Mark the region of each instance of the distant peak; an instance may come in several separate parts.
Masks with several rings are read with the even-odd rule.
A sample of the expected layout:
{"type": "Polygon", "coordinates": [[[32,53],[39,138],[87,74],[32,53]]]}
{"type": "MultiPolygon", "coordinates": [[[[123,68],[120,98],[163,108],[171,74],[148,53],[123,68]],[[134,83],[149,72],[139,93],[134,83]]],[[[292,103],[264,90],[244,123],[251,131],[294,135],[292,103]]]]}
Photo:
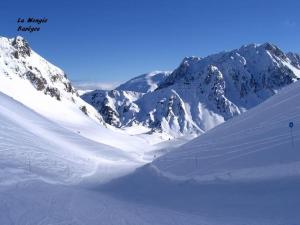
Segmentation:
{"type": "Polygon", "coordinates": [[[275,45],[269,42],[266,42],[262,44],[261,47],[265,48],[267,50],[274,50],[279,48],[275,45]]]}
{"type": "Polygon", "coordinates": [[[31,50],[27,41],[21,36],[15,36],[17,37],[13,38],[12,42],[11,42],[13,47],[17,50],[15,53],[15,57],[18,58],[20,53],[20,55],[24,56],[22,57],[29,56],[30,56],[31,50]]]}
{"type": "Polygon", "coordinates": [[[184,57],[183,61],[196,61],[201,60],[201,58],[196,56],[187,56],[185,57],[184,57]]]}
{"type": "Polygon", "coordinates": [[[165,71],[155,70],[157,71],[153,71],[145,74],[146,75],[151,76],[149,77],[154,76],[158,74],[168,74],[172,72],[168,71],[165,71]]]}
{"type": "Polygon", "coordinates": [[[28,45],[28,42],[25,40],[26,39],[21,36],[17,36],[13,38],[12,43],[14,46],[21,46],[28,45]]]}
{"type": "Polygon", "coordinates": [[[276,45],[269,42],[266,42],[262,44],[253,43],[247,44],[242,46],[241,48],[264,48],[266,50],[272,50],[279,49],[276,45]]]}
{"type": "Polygon", "coordinates": [[[19,36],[17,36],[14,38],[15,40],[24,41],[26,39],[24,37],[17,35],[19,36]]]}
{"type": "Polygon", "coordinates": [[[186,64],[195,63],[201,60],[202,58],[194,56],[190,56],[188,57],[184,57],[184,59],[183,59],[181,64],[186,64]]]}
{"type": "Polygon", "coordinates": [[[256,48],[260,45],[256,43],[251,43],[249,44],[244,45],[240,48],[256,48]]]}
{"type": "Polygon", "coordinates": [[[286,56],[284,52],[278,47],[274,44],[269,42],[266,42],[262,44],[254,44],[254,43],[246,45],[244,45],[238,50],[249,51],[255,50],[262,51],[267,51],[272,55],[282,59],[286,59],[286,56]]]}
{"type": "Polygon", "coordinates": [[[286,59],[287,58],[285,54],[280,48],[275,45],[268,42],[267,42],[263,44],[262,43],[261,47],[268,51],[272,54],[282,59],[286,59]]]}

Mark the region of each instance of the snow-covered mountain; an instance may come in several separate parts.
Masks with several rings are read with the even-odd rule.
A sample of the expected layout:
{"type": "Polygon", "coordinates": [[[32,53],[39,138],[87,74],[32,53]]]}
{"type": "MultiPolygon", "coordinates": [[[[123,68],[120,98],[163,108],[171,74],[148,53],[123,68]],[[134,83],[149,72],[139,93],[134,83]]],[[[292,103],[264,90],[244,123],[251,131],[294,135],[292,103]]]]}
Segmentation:
{"type": "Polygon", "coordinates": [[[72,85],[63,71],[46,60],[32,50],[26,40],[19,36],[11,39],[0,36],[0,92],[1,92],[15,99],[44,117],[54,122],[60,126],[91,140],[126,150],[139,152],[141,144],[150,148],[147,141],[139,137],[133,137],[121,131],[116,131],[116,129],[105,122],[100,114],[90,105],[81,99],[77,91],[72,85]],[[111,143],[111,137],[115,137],[115,141],[111,143]]]}
{"type": "Polygon", "coordinates": [[[146,93],[154,91],[166,78],[168,76],[171,74],[171,71],[155,71],[153,72],[141,75],[130,80],[123,84],[122,84],[115,89],[119,90],[122,90],[136,92],[146,93]]]}
{"type": "MultiPolygon", "coordinates": [[[[35,110],[40,111],[35,106],[40,104],[50,98],[52,102],[56,101],[63,102],[59,105],[67,104],[72,105],[74,111],[80,111],[99,123],[104,124],[100,115],[88,104],[80,99],[79,95],[71,84],[66,75],[62,70],[47,61],[31,49],[28,43],[24,38],[18,36],[11,39],[0,37],[0,72],[1,78],[0,87],[0,91],[7,94],[24,103],[24,104],[32,106],[35,110]],[[36,96],[40,95],[39,99],[31,97],[36,96]]],[[[56,107],[49,110],[50,111],[57,111],[56,107]]]]}
{"type": "MultiPolygon", "coordinates": [[[[0,212],[0,224],[10,225],[29,224],[66,224],[79,225],[84,224],[93,225],[105,224],[160,225],[162,220],[167,224],[172,224],[173,220],[179,221],[183,224],[192,224],[199,221],[199,217],[144,205],[137,204],[115,199],[99,192],[99,184],[128,173],[152,159],[152,156],[143,157],[143,153],[151,148],[145,140],[125,134],[117,130],[108,129],[92,118],[81,111],[76,103],[68,99],[74,95],[64,91],[62,83],[48,83],[47,75],[52,76],[47,67],[43,72],[40,67],[43,63],[34,64],[41,72],[36,80],[46,80],[45,86],[59,89],[59,98],[52,96],[43,89],[38,90],[33,81],[21,73],[14,73],[15,68],[27,69],[21,61],[10,58],[10,40],[3,39],[7,44],[2,50],[0,59],[4,65],[1,64],[0,83],[0,212]]],[[[77,103],[81,101],[93,110],[91,106],[79,99],[77,103]]],[[[25,62],[29,60],[26,55],[25,62]]],[[[39,81],[36,86],[40,87],[39,81]]]]}
{"type": "MultiPolygon", "coordinates": [[[[299,76],[299,57],[296,53],[282,54],[274,46],[266,44],[246,46],[228,53],[222,53],[201,59],[194,57],[185,59],[173,73],[156,73],[144,76],[112,91],[96,91],[86,97],[102,110],[97,111],[80,99],[67,79],[61,73],[56,80],[52,75],[62,71],[47,62],[31,50],[24,39],[18,37],[14,39],[0,39],[0,216],[0,224],[62,224],[87,225],[112,224],[150,225],[173,224],[210,225],[271,224],[275,225],[297,224],[300,219],[299,209],[300,201],[299,193],[300,157],[299,147],[300,141],[300,81],[293,83],[299,76]],[[167,137],[210,129],[205,134],[159,158],[144,139],[126,134],[108,124],[109,130],[101,124],[103,120],[117,127],[125,127],[127,132],[151,132],[161,131],[167,137]],[[216,124],[246,110],[246,112],[213,129],[216,124]],[[152,163],[136,169],[153,159],[152,163]],[[142,85],[138,89],[134,89],[141,81],[142,85]],[[236,51],[239,55],[227,56],[236,51]],[[290,121],[294,124],[294,128],[289,127],[290,121]],[[248,49],[244,55],[242,49],[248,49]],[[222,54],[226,59],[220,60],[222,54]]],[[[166,141],[166,145],[176,142],[166,141]]]]}
{"type": "Polygon", "coordinates": [[[95,107],[102,116],[105,122],[111,125],[126,129],[134,127],[143,127],[147,133],[160,133],[166,138],[202,133],[231,118],[259,104],[276,93],[279,89],[296,81],[300,78],[299,55],[294,53],[285,53],[273,44],[267,43],[259,45],[252,44],[227,52],[223,52],[202,58],[194,57],[185,57],[179,67],[172,72],[156,72],[139,76],[123,84],[111,91],[102,91],[96,90],[83,95],[83,99],[95,107]]]}

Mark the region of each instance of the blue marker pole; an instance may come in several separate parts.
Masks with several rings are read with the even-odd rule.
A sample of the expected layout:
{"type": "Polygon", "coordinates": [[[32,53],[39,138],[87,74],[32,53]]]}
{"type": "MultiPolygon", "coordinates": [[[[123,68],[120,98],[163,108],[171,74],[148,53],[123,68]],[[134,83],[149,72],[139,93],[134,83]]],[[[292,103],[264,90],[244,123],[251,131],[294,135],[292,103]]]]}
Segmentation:
{"type": "Polygon", "coordinates": [[[290,133],[291,137],[292,147],[294,147],[294,143],[293,130],[294,124],[295,123],[291,122],[289,124],[290,129],[290,133]]]}

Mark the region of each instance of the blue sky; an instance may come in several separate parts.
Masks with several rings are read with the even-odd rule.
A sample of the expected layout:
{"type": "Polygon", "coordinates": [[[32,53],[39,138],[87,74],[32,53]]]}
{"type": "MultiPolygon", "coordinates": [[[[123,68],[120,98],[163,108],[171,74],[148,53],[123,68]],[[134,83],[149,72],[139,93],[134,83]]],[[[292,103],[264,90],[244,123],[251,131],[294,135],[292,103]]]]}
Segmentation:
{"type": "Polygon", "coordinates": [[[0,17],[1,35],[11,37],[20,34],[27,39],[34,50],[53,63],[65,70],[72,81],[81,82],[118,83],[129,79],[137,75],[154,70],[171,70],[177,67],[184,56],[203,56],[224,50],[234,49],[244,44],[255,43],[272,42],[284,50],[300,52],[299,42],[300,38],[300,1],[296,0],[275,1],[261,0],[211,0],[207,1],[195,0],[102,0],[94,1],[90,0],[78,1],[73,0],[16,1],[0,1],[1,13],[0,17]],[[48,23],[41,26],[41,31],[34,33],[17,32],[17,17],[48,17],[48,23]]]}

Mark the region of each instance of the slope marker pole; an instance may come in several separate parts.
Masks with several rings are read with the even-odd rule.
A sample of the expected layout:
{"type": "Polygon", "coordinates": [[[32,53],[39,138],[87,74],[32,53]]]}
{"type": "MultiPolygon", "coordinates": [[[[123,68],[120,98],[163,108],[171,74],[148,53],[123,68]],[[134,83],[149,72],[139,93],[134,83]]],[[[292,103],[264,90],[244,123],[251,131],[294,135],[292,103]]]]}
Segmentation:
{"type": "Polygon", "coordinates": [[[294,143],[293,130],[294,124],[295,123],[291,122],[289,124],[290,129],[290,133],[292,146],[294,149],[294,143]]]}

